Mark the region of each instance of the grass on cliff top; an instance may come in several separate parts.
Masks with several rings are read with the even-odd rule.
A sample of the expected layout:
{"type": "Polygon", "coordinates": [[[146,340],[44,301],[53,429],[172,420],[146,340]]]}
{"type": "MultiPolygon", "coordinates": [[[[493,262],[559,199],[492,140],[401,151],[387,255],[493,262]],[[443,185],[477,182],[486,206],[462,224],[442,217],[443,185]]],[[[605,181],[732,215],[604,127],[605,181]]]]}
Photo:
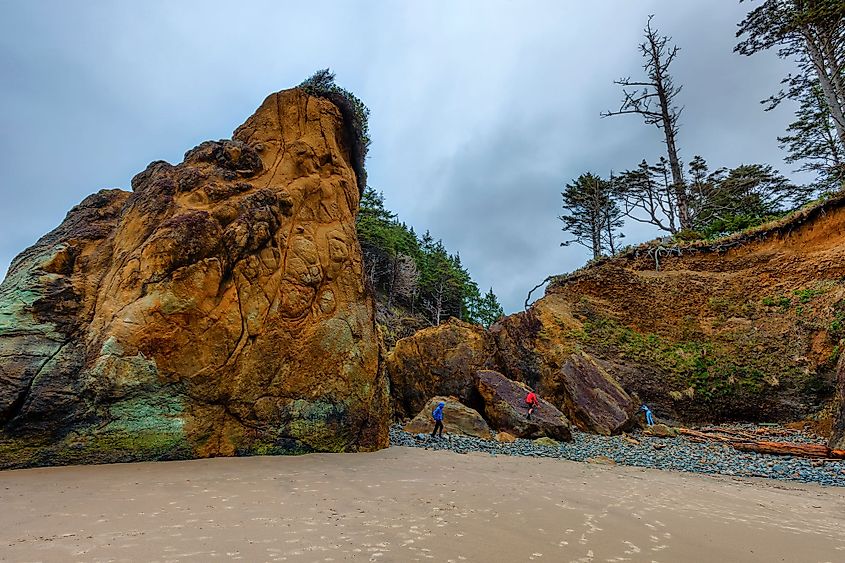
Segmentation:
{"type": "Polygon", "coordinates": [[[685,251],[702,252],[722,251],[773,235],[796,227],[819,216],[823,216],[827,211],[845,206],[845,189],[827,197],[810,202],[800,208],[784,214],[775,216],[771,219],[730,234],[713,238],[706,238],[688,233],[680,233],[672,237],[663,237],[644,242],[635,246],[626,246],[613,255],[590,260],[584,266],[569,273],[548,276],[548,289],[561,285],[576,278],[595,267],[617,259],[631,259],[659,248],[675,251],[681,254],[685,251]],[[690,240],[686,240],[689,235],[693,236],[690,240]],[[666,238],[670,238],[668,244],[666,238]]]}

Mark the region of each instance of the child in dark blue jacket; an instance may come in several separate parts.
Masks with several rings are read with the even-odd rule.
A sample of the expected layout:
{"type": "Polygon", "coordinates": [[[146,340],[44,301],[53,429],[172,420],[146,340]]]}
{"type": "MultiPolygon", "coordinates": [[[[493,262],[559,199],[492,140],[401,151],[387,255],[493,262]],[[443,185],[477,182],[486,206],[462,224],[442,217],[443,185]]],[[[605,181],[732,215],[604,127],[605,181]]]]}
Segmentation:
{"type": "Polygon", "coordinates": [[[434,429],[431,435],[433,439],[434,438],[439,429],[439,437],[442,438],[443,428],[443,409],[445,406],[445,402],[439,402],[433,411],[432,415],[435,421],[434,429]]]}

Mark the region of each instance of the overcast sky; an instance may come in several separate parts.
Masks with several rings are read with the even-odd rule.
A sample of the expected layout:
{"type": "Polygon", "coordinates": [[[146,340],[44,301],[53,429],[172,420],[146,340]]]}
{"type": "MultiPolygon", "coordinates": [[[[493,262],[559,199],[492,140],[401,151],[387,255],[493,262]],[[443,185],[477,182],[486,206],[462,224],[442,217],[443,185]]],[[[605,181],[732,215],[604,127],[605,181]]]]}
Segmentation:
{"type": "MultiPolygon", "coordinates": [[[[228,138],[270,92],[293,86],[319,68],[332,67],[340,84],[356,93],[370,107],[372,146],[368,162],[369,184],[384,193],[387,206],[420,233],[427,229],[456,253],[482,288],[493,287],[509,313],[521,309],[527,290],[548,275],[571,271],[584,264],[588,253],[579,247],[560,248],[560,192],[564,184],[587,170],[603,175],[660,157],[663,149],[659,130],[631,116],[601,119],[600,111],[619,108],[620,91],[611,81],[622,76],[640,76],[642,62],[636,49],[648,14],[655,14],[655,25],[683,49],[672,68],[685,107],[678,145],[686,162],[699,153],[714,167],[756,162],[770,163],[789,173],[776,140],[791,118],[789,106],[766,114],[758,102],[772,93],[791,66],[768,52],[748,59],[732,53],[736,26],[750,5],[732,0],[383,1],[378,2],[188,1],[0,0],[0,277],[16,254],[61,222],[66,212],[88,194],[105,187],[128,188],[131,177],[153,160],[181,161],[184,152],[204,140],[228,138]]],[[[638,242],[656,235],[631,224],[627,242],[638,242]]]]}

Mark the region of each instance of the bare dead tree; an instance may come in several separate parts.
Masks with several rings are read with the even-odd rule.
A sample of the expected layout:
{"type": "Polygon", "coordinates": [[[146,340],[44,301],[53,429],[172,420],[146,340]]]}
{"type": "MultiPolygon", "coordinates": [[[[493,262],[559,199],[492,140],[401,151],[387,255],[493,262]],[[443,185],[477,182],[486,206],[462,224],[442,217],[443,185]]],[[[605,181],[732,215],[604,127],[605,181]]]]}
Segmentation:
{"type": "Polygon", "coordinates": [[[629,77],[614,81],[623,88],[623,100],[619,110],[603,112],[602,117],[630,114],[640,115],[646,124],[656,126],[663,132],[672,179],[672,197],[671,206],[677,216],[681,229],[691,229],[688,200],[681,163],[676,142],[679,130],[679,119],[683,108],[676,105],[675,99],[683,88],[674,84],[669,68],[679,52],[679,47],[668,45],[672,38],[665,36],[660,36],[658,30],[651,27],[653,15],[649,18],[644,33],[645,41],[638,46],[645,61],[643,67],[647,78],[642,81],[634,81],[629,77]]]}
{"type": "Polygon", "coordinates": [[[389,307],[394,297],[405,302],[411,302],[416,292],[420,276],[419,271],[413,258],[400,252],[393,260],[392,282],[388,302],[389,307]]]}

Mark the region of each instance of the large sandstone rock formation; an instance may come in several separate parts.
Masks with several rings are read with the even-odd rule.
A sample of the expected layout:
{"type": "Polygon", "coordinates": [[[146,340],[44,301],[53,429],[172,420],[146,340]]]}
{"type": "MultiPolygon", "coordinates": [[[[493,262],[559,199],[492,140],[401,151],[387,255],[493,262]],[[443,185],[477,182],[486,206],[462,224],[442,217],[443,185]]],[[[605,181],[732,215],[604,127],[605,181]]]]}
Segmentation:
{"type": "Polygon", "coordinates": [[[155,162],[132,180],[132,193],[110,189],[88,197],[70,212],[64,222],[15,259],[0,292],[0,466],[277,452],[370,450],[386,446],[389,409],[371,298],[364,291],[360,251],[354,228],[360,189],[350,160],[350,139],[344,117],[333,103],[292,89],[271,95],[228,141],[206,142],[188,152],[180,165],[155,162]]]}
{"type": "Polygon", "coordinates": [[[409,417],[416,415],[429,399],[435,395],[454,396],[465,404],[476,405],[475,390],[475,372],[482,369],[495,369],[497,365],[495,357],[496,349],[492,338],[483,328],[451,318],[448,322],[422,330],[409,337],[399,340],[385,361],[391,385],[391,391],[396,415],[409,417]]]}
{"type": "Polygon", "coordinates": [[[650,243],[552,281],[544,296],[524,312],[506,317],[485,332],[478,330],[459,345],[450,329],[429,329],[423,342],[414,338],[399,342],[390,363],[393,388],[401,394],[406,386],[421,385],[434,394],[457,382],[466,389],[465,366],[485,365],[535,389],[583,430],[615,434],[636,423],[638,400],[647,403],[662,419],[682,421],[787,421],[813,415],[833,401],[832,412],[839,412],[834,440],[841,446],[845,441],[845,382],[836,397],[837,363],[845,327],[845,194],[768,226],[721,241],[674,245],[650,243]],[[435,354],[426,360],[424,369],[394,379],[392,366],[403,364],[405,354],[415,358],[426,354],[426,348],[440,350],[461,345],[461,362],[444,365],[435,354]]]}
{"type": "MultiPolygon", "coordinates": [[[[597,360],[583,353],[576,353],[561,340],[537,338],[544,321],[526,325],[524,315],[514,315],[491,327],[490,331],[453,319],[442,325],[423,330],[410,337],[398,341],[386,363],[397,414],[411,412],[431,396],[452,394],[464,403],[480,410],[486,409],[483,394],[479,394],[476,375],[479,370],[500,371],[510,379],[537,390],[541,398],[549,402],[555,412],[559,410],[582,430],[604,434],[616,434],[635,424],[638,404],[620,385],[597,360]]],[[[552,327],[560,327],[553,315],[552,327]]]]}
{"type": "Polygon", "coordinates": [[[564,410],[575,420],[578,427],[598,434],[607,435],[617,434],[632,427],[635,423],[638,404],[596,360],[582,351],[572,355],[558,372],[556,377],[546,384],[550,389],[550,395],[561,396],[564,402],[564,410]]]}

